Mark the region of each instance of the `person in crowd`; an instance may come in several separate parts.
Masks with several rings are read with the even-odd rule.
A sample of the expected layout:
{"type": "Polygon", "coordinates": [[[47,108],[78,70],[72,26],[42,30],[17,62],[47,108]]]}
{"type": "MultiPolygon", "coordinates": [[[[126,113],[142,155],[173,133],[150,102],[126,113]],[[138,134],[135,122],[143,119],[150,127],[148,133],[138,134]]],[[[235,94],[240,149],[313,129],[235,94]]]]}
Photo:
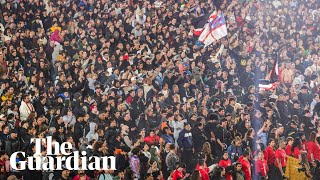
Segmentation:
{"type": "Polygon", "coordinates": [[[154,145],[159,144],[159,139],[160,139],[158,135],[156,135],[154,131],[150,131],[150,135],[144,138],[144,142],[150,145],[154,145]]]}
{"type": "Polygon", "coordinates": [[[215,172],[213,176],[211,177],[214,179],[221,180],[225,180],[225,169],[219,166],[215,168],[215,172]]]}
{"type": "Polygon", "coordinates": [[[294,140],[292,137],[288,137],[286,141],[287,141],[287,144],[285,149],[287,156],[293,156],[292,150],[291,150],[294,140]]]}
{"type": "Polygon", "coordinates": [[[193,156],[194,150],[194,144],[192,135],[191,131],[191,127],[190,124],[186,123],[185,122],[184,129],[180,132],[178,140],[178,144],[182,153],[182,163],[183,161],[186,165],[187,171],[191,170],[191,161],[188,159],[193,156]]]}
{"type": "Polygon", "coordinates": [[[252,179],[251,170],[251,165],[249,159],[249,153],[248,151],[244,151],[242,155],[242,156],[239,157],[238,161],[241,165],[242,167],[242,171],[243,171],[245,175],[245,179],[248,180],[246,179],[250,180],[252,179]]]}
{"type": "Polygon", "coordinates": [[[309,162],[311,162],[315,160],[319,160],[320,158],[320,153],[319,155],[320,151],[319,152],[320,148],[320,145],[319,147],[320,142],[320,138],[318,137],[316,137],[316,133],[313,131],[310,136],[309,143],[308,141],[308,146],[307,148],[308,154],[307,154],[309,162]]]}
{"type": "Polygon", "coordinates": [[[164,134],[160,137],[164,140],[165,144],[172,144],[174,143],[174,139],[172,135],[171,129],[168,127],[164,127],[163,130],[164,133],[162,133],[164,134]]]}
{"type": "Polygon", "coordinates": [[[275,155],[275,164],[274,164],[276,169],[275,170],[275,174],[274,178],[279,179],[283,179],[285,176],[286,167],[287,163],[287,155],[285,150],[286,144],[287,143],[283,140],[282,139],[279,143],[279,148],[276,150],[275,155]]]}
{"type": "Polygon", "coordinates": [[[227,151],[229,155],[229,157],[231,157],[232,162],[236,162],[241,155],[242,155],[242,151],[241,140],[240,138],[236,137],[233,141],[231,145],[228,147],[227,151]]]}
{"type": "Polygon", "coordinates": [[[195,170],[192,174],[190,179],[193,180],[201,180],[201,176],[199,170],[195,170]]]}
{"type": "Polygon", "coordinates": [[[214,164],[215,159],[214,158],[213,153],[212,155],[212,150],[211,146],[209,142],[205,142],[207,143],[204,143],[202,151],[203,155],[205,158],[206,164],[209,166],[213,164],[214,164]]]}
{"type": "Polygon", "coordinates": [[[276,151],[275,146],[275,141],[273,139],[269,139],[268,144],[268,145],[264,151],[264,158],[267,162],[268,167],[269,171],[268,169],[268,175],[269,177],[274,176],[275,171],[276,167],[274,165],[276,159],[275,154],[276,151]]]}
{"type": "Polygon", "coordinates": [[[264,179],[268,179],[268,174],[269,168],[267,162],[264,158],[264,154],[261,150],[260,152],[259,150],[257,160],[255,160],[255,174],[254,179],[259,179],[257,180],[264,179]]]}
{"type": "Polygon", "coordinates": [[[186,165],[184,164],[178,164],[176,169],[173,171],[172,176],[172,180],[184,179],[190,176],[190,174],[186,173],[185,174],[186,165]]]}
{"type": "Polygon", "coordinates": [[[295,138],[291,148],[291,152],[294,158],[296,158],[300,160],[301,162],[301,154],[304,150],[303,148],[301,139],[298,137],[296,138],[295,138]]]}
{"type": "Polygon", "coordinates": [[[320,162],[317,160],[316,160],[312,162],[312,169],[311,169],[313,177],[312,178],[312,179],[316,180],[314,179],[319,179],[320,177],[320,162]]]}
{"type": "MultiPolygon", "coordinates": [[[[308,152],[309,163],[317,159],[318,137],[320,133],[318,118],[320,113],[319,92],[319,67],[320,17],[318,1],[258,1],[186,0],[180,1],[146,0],[113,1],[99,0],[88,0],[66,1],[62,0],[12,1],[0,0],[0,149],[8,156],[17,151],[22,151],[31,156],[35,150],[31,139],[51,137],[58,143],[70,142],[73,146],[71,152],[86,151],[88,156],[115,156],[118,170],[106,173],[108,178],[131,179],[167,179],[174,171],[176,179],[187,178],[183,168],[177,169],[176,164],[186,163],[186,173],[195,172],[200,153],[205,156],[205,163],[209,166],[219,162],[215,157],[220,157],[227,151],[232,162],[239,163],[233,175],[228,167],[216,167],[209,176],[214,179],[223,179],[232,175],[242,179],[242,169],[246,179],[251,179],[251,172],[257,172],[252,156],[258,156],[259,151],[263,151],[269,167],[269,178],[276,177],[275,169],[281,171],[273,155],[278,151],[278,143],[287,138],[286,154],[298,159],[301,153],[308,152]],[[276,145],[271,147],[268,141],[272,137],[276,145]],[[218,31],[206,31],[215,27],[218,31]]],[[[53,179],[97,179],[102,171],[64,171],[29,170],[18,172],[6,165],[5,177],[29,180],[46,179],[54,174],[53,179]]],[[[8,158],[3,156],[0,161],[8,165],[8,158]]],[[[317,173],[317,164],[312,172],[317,173]]]]}
{"type": "Polygon", "coordinates": [[[203,123],[199,122],[201,123],[197,123],[191,131],[192,132],[194,145],[195,151],[196,153],[201,151],[204,144],[207,140],[207,138],[204,131],[204,127],[203,123]]]}
{"type": "MultiPolygon", "coordinates": [[[[224,152],[224,153],[218,164],[219,166],[225,168],[225,169],[233,165],[232,164],[232,163],[230,159],[229,158],[229,154],[228,152],[224,152]]],[[[226,174],[226,179],[229,180],[231,179],[231,174],[227,173],[226,174]]]]}
{"type": "Polygon", "coordinates": [[[207,166],[204,159],[200,159],[198,165],[197,163],[196,170],[198,170],[200,172],[201,180],[208,180],[210,179],[209,175],[214,169],[214,168],[218,165],[214,164],[208,167],[207,166]]]}
{"type": "Polygon", "coordinates": [[[169,147],[170,145],[170,150],[166,157],[165,162],[167,166],[168,170],[167,168],[167,171],[171,172],[176,169],[175,168],[176,165],[179,161],[179,157],[176,152],[176,148],[174,144],[170,144],[169,147]]]}
{"type": "Polygon", "coordinates": [[[132,170],[134,174],[135,179],[136,178],[139,178],[140,176],[140,160],[138,156],[141,153],[139,148],[134,148],[136,149],[132,150],[132,155],[130,159],[130,167],[132,170]]]}
{"type": "Polygon", "coordinates": [[[242,167],[241,163],[237,162],[235,163],[234,164],[234,170],[232,172],[232,179],[243,180],[245,180],[245,175],[243,171],[242,172],[242,167]]]}

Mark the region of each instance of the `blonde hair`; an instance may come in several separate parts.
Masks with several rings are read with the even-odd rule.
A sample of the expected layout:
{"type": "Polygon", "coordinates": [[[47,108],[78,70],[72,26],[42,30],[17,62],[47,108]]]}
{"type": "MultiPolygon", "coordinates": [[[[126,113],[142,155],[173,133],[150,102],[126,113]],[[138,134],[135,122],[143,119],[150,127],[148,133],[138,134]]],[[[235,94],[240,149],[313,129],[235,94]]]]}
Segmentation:
{"type": "Polygon", "coordinates": [[[211,154],[211,146],[209,142],[205,142],[203,145],[202,152],[205,154],[211,154]]]}

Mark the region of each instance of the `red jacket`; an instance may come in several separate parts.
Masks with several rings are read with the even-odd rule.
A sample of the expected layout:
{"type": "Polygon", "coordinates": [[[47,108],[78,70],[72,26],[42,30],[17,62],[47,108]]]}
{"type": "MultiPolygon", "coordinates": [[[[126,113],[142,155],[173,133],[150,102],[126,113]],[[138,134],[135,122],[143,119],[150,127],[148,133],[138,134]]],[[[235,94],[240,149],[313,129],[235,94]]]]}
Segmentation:
{"type": "Polygon", "coordinates": [[[265,149],[264,154],[264,159],[267,161],[268,165],[274,164],[275,160],[275,150],[271,147],[269,146],[265,149]]]}
{"type": "Polygon", "coordinates": [[[251,165],[249,161],[244,159],[242,156],[239,161],[241,163],[242,167],[242,171],[243,171],[245,175],[245,179],[247,180],[251,180],[251,165]]]}
{"type": "Polygon", "coordinates": [[[181,179],[184,177],[183,173],[177,170],[175,170],[172,175],[172,180],[176,180],[181,179]]]}
{"type": "Polygon", "coordinates": [[[257,160],[255,163],[255,173],[256,175],[260,175],[264,177],[267,176],[268,168],[267,161],[264,159],[260,160],[257,160]]]}
{"type": "MultiPolygon", "coordinates": [[[[220,166],[224,168],[228,168],[227,167],[232,165],[231,160],[230,159],[224,160],[226,159],[221,159],[218,164],[220,166]]],[[[227,173],[226,176],[226,180],[232,180],[232,176],[231,175],[227,173]]]]}
{"type": "Polygon", "coordinates": [[[155,135],[154,137],[148,136],[144,138],[144,142],[148,144],[155,145],[153,144],[158,144],[159,142],[159,138],[160,140],[159,136],[155,135]]]}
{"type": "Polygon", "coordinates": [[[210,169],[208,168],[206,164],[205,164],[203,168],[200,169],[198,164],[197,163],[196,170],[198,170],[201,175],[201,180],[210,180],[209,173],[210,169]]]}

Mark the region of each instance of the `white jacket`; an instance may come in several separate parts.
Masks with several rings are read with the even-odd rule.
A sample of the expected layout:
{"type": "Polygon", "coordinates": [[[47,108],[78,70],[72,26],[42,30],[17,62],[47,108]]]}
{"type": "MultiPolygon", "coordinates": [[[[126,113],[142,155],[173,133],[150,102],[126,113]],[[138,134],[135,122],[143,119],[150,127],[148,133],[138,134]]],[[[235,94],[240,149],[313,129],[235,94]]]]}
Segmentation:
{"type": "Polygon", "coordinates": [[[87,138],[89,142],[94,139],[97,140],[98,140],[99,136],[98,135],[95,131],[96,125],[96,123],[92,122],[91,121],[89,125],[90,129],[90,130],[86,136],[86,138],[87,138]]]}
{"type": "Polygon", "coordinates": [[[19,108],[20,115],[20,119],[23,121],[26,121],[29,116],[31,112],[32,109],[34,112],[34,108],[32,104],[30,102],[29,104],[29,108],[28,105],[23,101],[21,101],[21,104],[19,108]]]}

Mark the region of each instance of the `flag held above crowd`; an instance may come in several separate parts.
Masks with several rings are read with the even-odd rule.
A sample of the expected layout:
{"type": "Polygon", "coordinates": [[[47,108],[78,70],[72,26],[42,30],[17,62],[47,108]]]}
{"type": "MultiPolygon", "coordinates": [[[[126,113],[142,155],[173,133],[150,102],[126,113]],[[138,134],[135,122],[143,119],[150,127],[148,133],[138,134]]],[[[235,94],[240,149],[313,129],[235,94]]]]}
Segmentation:
{"type": "Polygon", "coordinates": [[[204,43],[205,47],[209,45],[227,35],[227,28],[225,19],[223,14],[218,14],[215,10],[208,18],[207,22],[202,29],[201,26],[207,16],[207,15],[202,16],[194,20],[193,22],[194,28],[195,26],[194,33],[195,35],[199,35],[199,42],[200,42],[204,43]]]}
{"type": "Polygon", "coordinates": [[[207,23],[210,16],[210,14],[208,14],[192,19],[191,23],[193,26],[194,27],[193,34],[197,36],[200,36],[204,29],[204,27],[207,23]]]}

